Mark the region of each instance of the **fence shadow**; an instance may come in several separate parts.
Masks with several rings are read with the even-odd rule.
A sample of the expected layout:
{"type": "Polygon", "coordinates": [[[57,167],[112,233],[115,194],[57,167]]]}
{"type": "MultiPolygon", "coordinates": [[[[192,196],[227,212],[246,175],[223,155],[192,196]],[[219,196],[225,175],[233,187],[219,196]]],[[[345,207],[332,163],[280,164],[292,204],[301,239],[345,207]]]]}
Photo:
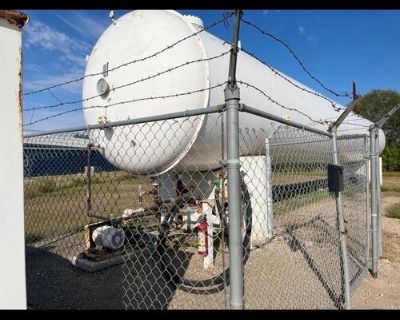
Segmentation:
{"type": "Polygon", "coordinates": [[[30,246],[26,246],[26,269],[27,295],[28,307],[32,309],[123,309],[122,298],[123,294],[121,286],[123,276],[120,265],[92,273],[81,270],[73,266],[70,261],[57,254],[53,253],[47,248],[38,248],[30,246]]]}
{"type": "MultiPolygon", "coordinates": [[[[295,235],[296,230],[302,227],[309,225],[313,225],[313,227],[317,227],[316,224],[320,219],[320,217],[317,217],[306,223],[299,226],[293,226],[287,229],[286,231],[289,237],[288,246],[294,251],[300,250],[306,262],[317,278],[326,292],[332,301],[336,308],[341,309],[343,300],[343,291],[338,293],[329,282],[326,278],[323,273],[324,273],[318,265],[319,263],[312,257],[312,253],[308,251],[304,242],[295,235]]],[[[326,233],[328,231],[324,228],[318,228],[322,231],[326,233]]],[[[332,241],[334,238],[331,234],[327,234],[332,237],[332,241]]],[[[338,271],[341,273],[341,270],[338,271]]]]}

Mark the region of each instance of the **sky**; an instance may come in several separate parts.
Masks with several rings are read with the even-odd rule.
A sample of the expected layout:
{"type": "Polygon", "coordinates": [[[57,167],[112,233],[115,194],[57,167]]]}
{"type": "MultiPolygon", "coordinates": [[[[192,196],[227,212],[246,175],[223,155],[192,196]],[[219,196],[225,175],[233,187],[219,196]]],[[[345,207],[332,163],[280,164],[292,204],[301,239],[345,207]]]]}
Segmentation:
{"type": "MultiPolygon", "coordinates": [[[[337,92],[351,92],[352,80],[357,83],[358,94],[364,94],[373,89],[389,89],[400,91],[400,10],[244,10],[244,18],[285,41],[295,52],[307,68],[325,85],[337,92]]],[[[23,29],[23,93],[28,92],[82,77],[85,71],[85,58],[91,51],[100,36],[111,23],[108,10],[20,10],[31,17],[28,23],[23,29]]],[[[307,75],[289,52],[279,43],[263,35],[249,26],[242,24],[240,31],[240,40],[243,47],[285,74],[332,99],[344,105],[350,102],[349,98],[333,96],[307,75]]],[[[27,124],[72,109],[80,109],[81,103],[50,109],[27,110],[37,107],[52,105],[65,101],[73,101],[82,99],[81,89],[82,81],[76,82],[37,94],[24,96],[24,123],[27,124]]],[[[82,109],[24,127],[25,132],[57,129],[85,125],[82,109]]],[[[224,10],[177,10],[183,14],[199,16],[207,26],[222,18],[224,10]]],[[[230,43],[231,37],[232,17],[228,26],[221,24],[207,31],[230,43]]],[[[115,10],[115,18],[125,15],[129,10],[115,10]]]]}

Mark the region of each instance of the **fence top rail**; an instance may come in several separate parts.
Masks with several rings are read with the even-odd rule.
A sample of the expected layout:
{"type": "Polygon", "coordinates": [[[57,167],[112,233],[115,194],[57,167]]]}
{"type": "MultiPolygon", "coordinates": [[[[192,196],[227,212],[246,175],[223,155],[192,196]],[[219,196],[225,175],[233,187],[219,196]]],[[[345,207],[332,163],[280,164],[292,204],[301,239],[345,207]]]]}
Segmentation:
{"type": "Polygon", "coordinates": [[[345,134],[343,135],[338,135],[337,138],[338,140],[353,139],[359,139],[368,137],[368,135],[366,134],[345,134]]]}
{"type": "Polygon", "coordinates": [[[150,122],[167,120],[197,116],[215,113],[219,113],[223,111],[225,106],[224,104],[204,108],[190,109],[183,111],[158,115],[126,120],[105,123],[99,124],[82,126],[70,127],[46,131],[41,132],[37,133],[25,134],[23,138],[29,138],[41,136],[73,132],[94,129],[98,129],[111,128],[126,125],[140,124],[143,123],[150,122]]]}
{"type": "Polygon", "coordinates": [[[332,134],[326,131],[321,130],[305,125],[294,122],[290,120],[287,120],[269,113],[247,105],[245,104],[241,104],[241,112],[245,112],[258,116],[271,120],[284,124],[311,132],[323,135],[328,137],[332,137],[332,134]]]}

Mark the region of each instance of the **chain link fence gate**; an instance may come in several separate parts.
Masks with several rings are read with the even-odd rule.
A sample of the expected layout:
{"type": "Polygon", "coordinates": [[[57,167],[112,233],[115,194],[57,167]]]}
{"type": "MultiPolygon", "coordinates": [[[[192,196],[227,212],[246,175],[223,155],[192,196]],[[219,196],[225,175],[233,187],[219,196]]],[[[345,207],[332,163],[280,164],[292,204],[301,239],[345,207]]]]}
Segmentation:
{"type": "MultiPolygon", "coordinates": [[[[343,262],[341,258],[340,243],[335,197],[328,190],[327,164],[332,162],[332,139],[324,135],[284,125],[279,125],[271,132],[246,128],[240,132],[241,170],[249,189],[253,214],[252,252],[244,270],[245,288],[245,308],[288,309],[302,309],[306,308],[319,309],[342,308],[344,301],[343,262]],[[251,143],[260,145],[258,152],[247,152],[254,149],[251,143]]],[[[344,169],[344,190],[342,194],[343,209],[345,218],[351,289],[353,292],[368,268],[368,198],[367,163],[368,155],[365,137],[338,137],[340,162],[344,169]]]]}
{"type": "Polygon", "coordinates": [[[342,192],[343,206],[343,212],[345,221],[350,278],[350,288],[352,294],[360,283],[370,267],[370,212],[369,203],[370,199],[369,186],[369,148],[367,136],[354,136],[339,136],[338,143],[340,162],[344,169],[344,191],[342,192]]]}

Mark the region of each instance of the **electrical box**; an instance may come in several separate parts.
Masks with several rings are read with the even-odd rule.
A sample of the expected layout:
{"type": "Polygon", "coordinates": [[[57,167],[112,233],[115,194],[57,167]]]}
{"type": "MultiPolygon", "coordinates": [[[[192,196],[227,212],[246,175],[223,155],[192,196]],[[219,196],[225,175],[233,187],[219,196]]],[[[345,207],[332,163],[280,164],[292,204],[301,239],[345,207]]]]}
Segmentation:
{"type": "Polygon", "coordinates": [[[343,177],[343,173],[344,169],[343,166],[332,164],[328,164],[328,186],[329,192],[338,192],[343,191],[344,187],[343,177]]]}

